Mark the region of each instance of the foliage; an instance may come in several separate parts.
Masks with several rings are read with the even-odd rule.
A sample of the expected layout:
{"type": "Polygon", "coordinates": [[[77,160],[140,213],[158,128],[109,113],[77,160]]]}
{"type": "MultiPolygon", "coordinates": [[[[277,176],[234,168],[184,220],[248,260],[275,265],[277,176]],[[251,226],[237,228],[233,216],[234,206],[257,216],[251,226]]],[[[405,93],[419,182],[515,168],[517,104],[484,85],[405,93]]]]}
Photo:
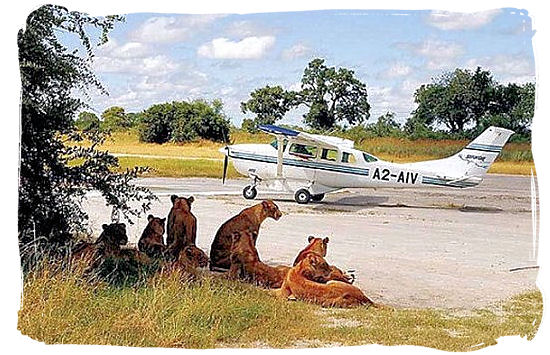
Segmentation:
{"type": "Polygon", "coordinates": [[[326,67],[323,59],[318,58],[311,61],[305,69],[301,82],[301,90],[298,94],[297,103],[303,104],[309,108],[309,112],[304,116],[306,125],[324,130],[332,128],[338,123],[344,123],[352,125],[364,122],[370,117],[370,106],[367,100],[367,89],[365,84],[355,78],[353,71],[345,68],[326,67]]]}
{"type": "Polygon", "coordinates": [[[127,218],[147,209],[154,196],[146,189],[133,186],[129,183],[143,169],[135,168],[119,174],[113,171],[118,165],[118,160],[109,153],[95,149],[105,138],[98,132],[78,132],[74,130],[74,115],[86,107],[85,102],[71,94],[76,91],[84,91],[91,87],[106,92],[91,70],[90,64],[93,56],[93,44],[86,31],[94,28],[100,32],[99,45],[106,42],[107,34],[122,17],[114,16],[96,18],[58,6],[46,5],[32,12],[27,19],[26,27],[18,32],[19,56],[22,90],[21,120],[22,124],[18,222],[20,250],[24,268],[40,257],[40,251],[63,251],[75,233],[85,232],[87,216],[80,205],[87,191],[98,190],[109,204],[127,218]],[[70,51],[60,43],[57,35],[60,31],[78,38],[85,53],[80,53],[78,49],[70,51]],[[87,139],[93,143],[87,147],[68,143],[87,139]],[[143,201],[138,207],[130,207],[130,201],[143,201]]]}
{"type": "Polygon", "coordinates": [[[303,105],[307,107],[308,111],[304,116],[304,122],[312,129],[324,131],[334,128],[339,124],[354,125],[364,122],[370,117],[370,106],[367,100],[367,86],[356,78],[353,71],[345,68],[326,67],[323,59],[315,58],[305,68],[301,81],[301,91],[286,91],[280,86],[268,86],[252,91],[250,100],[240,103],[243,113],[251,112],[256,114],[255,124],[272,124],[279,120],[291,109],[303,105]]]}
{"type": "Polygon", "coordinates": [[[131,127],[131,123],[125,112],[124,108],[117,106],[113,106],[106,109],[101,115],[102,120],[101,125],[101,130],[108,131],[126,129],[131,127]]]}
{"type": "Polygon", "coordinates": [[[284,117],[284,116],[295,104],[296,93],[292,91],[286,91],[280,86],[274,86],[272,87],[268,85],[266,87],[257,89],[250,93],[251,98],[245,102],[241,102],[241,109],[244,114],[250,112],[256,114],[254,121],[255,126],[262,124],[273,124],[284,117]]]}
{"type": "Polygon", "coordinates": [[[163,143],[170,141],[177,142],[182,142],[191,141],[200,138],[223,142],[227,141],[229,137],[229,121],[225,116],[223,112],[223,103],[219,100],[214,100],[211,104],[203,100],[196,100],[189,103],[184,101],[159,104],[154,105],[147,109],[143,112],[140,124],[140,140],[144,142],[163,143]]]}
{"type": "Polygon", "coordinates": [[[387,112],[386,114],[379,116],[376,123],[368,124],[367,127],[367,131],[371,131],[373,135],[379,137],[398,137],[403,135],[402,131],[401,126],[395,119],[395,113],[391,112],[387,112]]]}
{"type": "Polygon", "coordinates": [[[415,102],[419,105],[405,125],[406,132],[413,137],[431,137],[434,129],[441,126],[445,127],[449,132],[457,138],[473,138],[491,125],[495,125],[514,130],[517,137],[527,137],[531,134],[529,128],[534,112],[535,89],[532,83],[521,85],[513,84],[503,85],[496,82],[489,71],[484,71],[479,67],[474,71],[463,69],[457,69],[451,73],[445,73],[430,84],[420,86],[415,93],[415,102]]]}
{"type": "Polygon", "coordinates": [[[96,131],[100,129],[100,121],[98,117],[94,113],[86,111],[82,111],[78,116],[78,118],[75,122],[75,126],[78,130],[85,131],[96,131]]]}
{"type": "Polygon", "coordinates": [[[255,121],[256,120],[244,118],[241,124],[241,129],[246,132],[251,133],[255,133],[259,131],[258,127],[255,121]]]}

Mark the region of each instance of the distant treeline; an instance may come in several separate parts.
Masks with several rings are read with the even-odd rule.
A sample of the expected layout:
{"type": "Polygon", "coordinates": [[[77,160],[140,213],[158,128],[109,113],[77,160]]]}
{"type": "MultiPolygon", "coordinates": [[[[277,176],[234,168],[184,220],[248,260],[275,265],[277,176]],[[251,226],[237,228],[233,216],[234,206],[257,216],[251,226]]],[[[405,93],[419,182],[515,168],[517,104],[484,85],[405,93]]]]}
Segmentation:
{"type": "Polygon", "coordinates": [[[176,101],[153,105],[140,113],[126,113],[123,107],[116,106],[110,107],[101,114],[101,119],[91,112],[81,112],[75,122],[77,128],[84,131],[96,130],[101,131],[114,131],[135,128],[139,130],[141,141],[154,143],[177,142],[185,142],[197,139],[207,139],[222,142],[228,141],[229,137],[230,124],[223,112],[223,104],[219,99],[209,102],[202,100],[188,101],[176,101]]]}

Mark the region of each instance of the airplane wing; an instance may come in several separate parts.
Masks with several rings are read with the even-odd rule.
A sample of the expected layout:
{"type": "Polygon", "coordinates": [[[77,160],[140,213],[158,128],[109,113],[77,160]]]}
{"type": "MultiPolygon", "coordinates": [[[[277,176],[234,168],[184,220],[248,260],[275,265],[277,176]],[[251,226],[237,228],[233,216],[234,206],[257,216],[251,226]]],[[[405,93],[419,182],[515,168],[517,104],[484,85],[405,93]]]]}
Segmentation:
{"type": "Polygon", "coordinates": [[[286,138],[290,138],[295,141],[313,144],[321,144],[325,146],[338,149],[345,148],[353,149],[354,145],[354,142],[350,140],[337,137],[321,135],[312,134],[298,131],[286,128],[273,125],[259,125],[259,129],[264,132],[278,136],[282,136],[286,138]]]}

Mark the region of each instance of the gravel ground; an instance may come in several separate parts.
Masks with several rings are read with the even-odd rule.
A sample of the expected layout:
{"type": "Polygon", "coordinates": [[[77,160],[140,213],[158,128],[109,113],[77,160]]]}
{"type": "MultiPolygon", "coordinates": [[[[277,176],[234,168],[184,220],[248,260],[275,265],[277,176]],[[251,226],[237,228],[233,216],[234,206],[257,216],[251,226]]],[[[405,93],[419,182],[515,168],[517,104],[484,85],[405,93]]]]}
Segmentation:
{"type": "MultiPolygon", "coordinates": [[[[499,175],[489,175],[478,188],[460,190],[443,188],[423,189],[357,189],[328,194],[323,202],[304,206],[296,204],[290,195],[276,195],[259,191],[258,199],[273,198],[285,215],[278,221],[267,219],[262,226],[257,246],[262,260],[275,264],[291,264],[295,256],[307,243],[307,235],[326,236],[330,237],[327,261],[346,270],[354,269],[358,284],[374,301],[398,307],[454,309],[471,309],[483,307],[527,290],[536,289],[537,268],[528,268],[536,265],[536,241],[533,237],[530,186],[530,177],[499,175]]],[[[159,198],[150,212],[156,216],[167,216],[171,206],[170,195],[196,196],[193,211],[198,220],[197,245],[207,251],[218,227],[226,220],[244,208],[258,202],[245,200],[241,195],[242,188],[247,184],[247,180],[228,180],[224,186],[219,179],[187,178],[183,179],[163,178],[138,179],[138,184],[150,187],[159,198]]],[[[109,223],[110,210],[98,195],[90,194],[86,204],[95,234],[99,234],[102,223],[109,223]]],[[[130,242],[136,242],[146,224],[144,216],[128,227],[130,242]]]]}

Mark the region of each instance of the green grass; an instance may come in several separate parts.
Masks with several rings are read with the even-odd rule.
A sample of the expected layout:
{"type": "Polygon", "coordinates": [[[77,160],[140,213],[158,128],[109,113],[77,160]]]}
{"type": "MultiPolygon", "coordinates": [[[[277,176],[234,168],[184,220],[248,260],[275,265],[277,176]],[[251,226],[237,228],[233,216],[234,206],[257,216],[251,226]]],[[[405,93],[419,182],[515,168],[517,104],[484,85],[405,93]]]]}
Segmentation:
{"type": "Polygon", "coordinates": [[[156,274],[146,282],[132,287],[115,287],[99,282],[91,283],[83,281],[79,274],[66,271],[53,272],[51,268],[29,274],[24,281],[24,295],[19,316],[18,328],[22,333],[44,343],[105,344],[126,346],[206,348],[219,347],[282,347],[378,344],[390,345],[405,344],[426,346],[449,351],[465,351],[494,344],[499,336],[518,335],[533,339],[542,317],[542,297],[539,291],[529,292],[489,308],[472,311],[468,315],[451,311],[422,309],[358,308],[350,310],[326,309],[311,304],[281,300],[262,290],[250,285],[207,275],[191,282],[178,272],[156,274]]]}

